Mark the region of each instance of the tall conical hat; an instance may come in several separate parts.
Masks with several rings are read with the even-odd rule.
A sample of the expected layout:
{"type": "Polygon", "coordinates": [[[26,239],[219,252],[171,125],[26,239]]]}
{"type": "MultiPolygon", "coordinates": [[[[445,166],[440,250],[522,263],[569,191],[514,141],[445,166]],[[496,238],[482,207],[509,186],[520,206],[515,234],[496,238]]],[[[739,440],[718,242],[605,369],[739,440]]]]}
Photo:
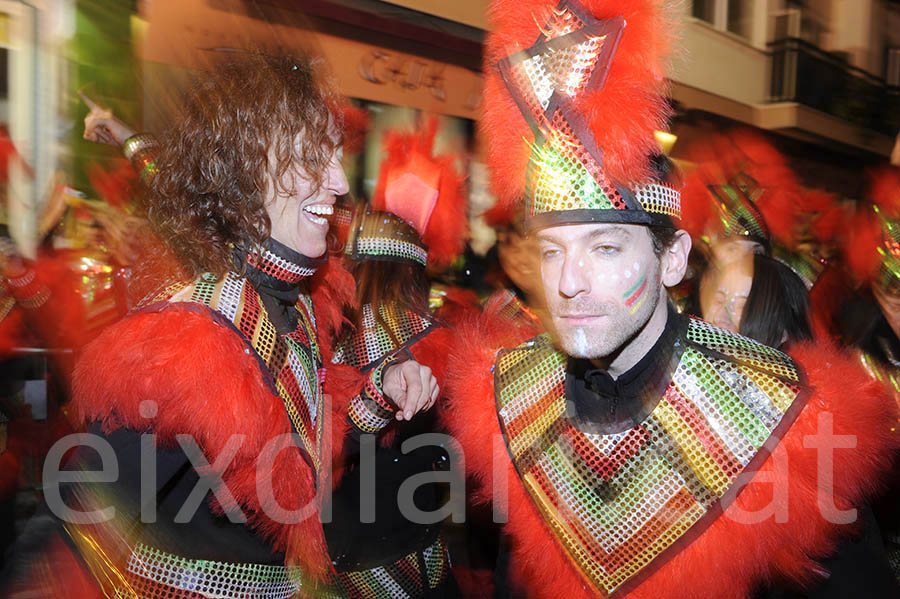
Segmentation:
{"type": "Polygon", "coordinates": [[[681,213],[678,191],[654,180],[650,158],[660,151],[653,132],[665,128],[670,109],[665,96],[664,62],[672,43],[676,20],[669,16],[667,3],[660,0],[561,0],[494,0],[490,12],[493,28],[485,43],[485,107],[481,125],[487,137],[493,190],[500,203],[525,201],[525,228],[533,229],[551,225],[590,222],[611,222],[645,224],[668,224],[681,213]]]}

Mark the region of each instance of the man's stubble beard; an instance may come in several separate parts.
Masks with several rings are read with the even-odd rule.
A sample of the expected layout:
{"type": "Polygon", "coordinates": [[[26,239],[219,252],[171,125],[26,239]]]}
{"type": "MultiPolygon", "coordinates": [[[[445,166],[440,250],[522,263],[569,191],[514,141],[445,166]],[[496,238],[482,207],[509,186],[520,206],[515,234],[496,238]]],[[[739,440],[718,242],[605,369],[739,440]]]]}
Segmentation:
{"type": "Polygon", "coordinates": [[[647,323],[656,310],[660,300],[659,287],[659,268],[652,276],[655,283],[648,292],[649,296],[637,315],[632,318],[624,304],[611,303],[596,305],[576,300],[570,303],[562,302],[555,307],[558,314],[565,306],[567,311],[581,311],[606,315],[607,325],[602,327],[588,326],[571,326],[561,330],[558,319],[553,318],[559,344],[566,354],[575,358],[593,360],[605,359],[615,354],[636,337],[647,323]]]}

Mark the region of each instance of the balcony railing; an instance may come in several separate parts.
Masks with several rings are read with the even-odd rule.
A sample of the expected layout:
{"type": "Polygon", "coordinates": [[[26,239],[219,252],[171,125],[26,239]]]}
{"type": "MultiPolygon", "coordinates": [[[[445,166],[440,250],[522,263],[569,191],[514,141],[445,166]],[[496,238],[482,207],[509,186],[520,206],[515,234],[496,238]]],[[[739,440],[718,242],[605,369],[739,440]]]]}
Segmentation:
{"type": "Polygon", "coordinates": [[[770,102],[794,101],[862,127],[893,137],[900,128],[900,88],[886,85],[884,81],[848,64],[844,60],[800,39],[786,38],[769,44],[772,61],[770,102]]]}

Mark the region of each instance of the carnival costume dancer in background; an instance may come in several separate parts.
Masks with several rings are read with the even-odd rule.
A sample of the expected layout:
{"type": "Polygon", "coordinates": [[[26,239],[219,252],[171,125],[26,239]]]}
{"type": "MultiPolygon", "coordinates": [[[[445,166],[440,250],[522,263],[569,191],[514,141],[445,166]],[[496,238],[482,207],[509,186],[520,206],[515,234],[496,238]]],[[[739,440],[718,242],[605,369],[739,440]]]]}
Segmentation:
{"type": "Polygon", "coordinates": [[[696,272],[688,296],[686,311],[724,329],[736,332],[776,348],[812,338],[808,285],[812,285],[825,266],[799,247],[799,231],[812,213],[823,208],[821,199],[830,199],[826,194],[810,192],[802,187],[785,159],[769,142],[753,132],[739,129],[731,132],[712,135],[693,144],[685,153],[693,164],[685,173],[680,224],[692,237],[692,263],[696,272]]]}
{"type": "MultiPolygon", "coordinates": [[[[383,142],[385,153],[373,202],[405,216],[364,206],[340,208],[335,217],[338,230],[347,232],[343,251],[347,267],[356,280],[356,303],[347,326],[339,338],[325,390],[337,399],[356,397],[369,372],[397,359],[413,359],[431,371],[442,385],[451,330],[429,307],[428,267],[445,268],[462,249],[467,225],[462,179],[455,170],[452,157],[432,154],[437,122],[433,117],[416,133],[388,132],[383,142]]],[[[402,497],[403,482],[429,471],[449,468],[447,450],[432,442],[411,451],[402,451],[403,442],[419,434],[438,431],[436,410],[417,415],[412,421],[403,421],[380,409],[375,412],[361,402],[351,400],[349,414],[354,430],[371,434],[364,448],[358,435],[345,445],[346,474],[334,494],[334,520],[324,528],[344,596],[381,598],[458,596],[440,519],[435,520],[445,494],[437,483],[421,484],[412,496],[402,497]],[[369,488],[363,482],[373,467],[375,475],[369,488]],[[374,519],[363,521],[363,513],[371,513],[374,519]],[[373,433],[381,433],[376,449],[373,433]]]]}
{"type": "MultiPolygon", "coordinates": [[[[892,166],[871,171],[868,201],[861,202],[845,234],[843,255],[852,279],[859,291],[836,311],[832,325],[839,339],[854,350],[858,358],[874,378],[890,386],[895,401],[900,410],[900,168],[892,166]]],[[[900,474],[895,473],[889,488],[874,506],[883,534],[890,561],[896,577],[900,580],[900,474]]],[[[895,435],[900,436],[900,417],[888,423],[895,435]]]]}
{"type": "MultiPolygon", "coordinates": [[[[327,215],[348,186],[341,165],[339,97],[323,81],[309,57],[278,57],[252,52],[233,52],[212,72],[199,72],[174,127],[157,144],[147,135],[125,139],[124,149],[147,184],[149,219],[181,260],[190,278],[168,285],[87,347],[76,369],[73,406],[99,444],[115,449],[119,476],[113,483],[67,484],[62,497],[73,510],[87,511],[115,503],[117,517],[101,525],[62,520],[68,536],[104,593],[144,597],[258,596],[287,597],[332,589],[333,569],[318,513],[332,482],[332,456],[341,454],[348,406],[332,405],[321,388],[327,374],[317,330],[338,326],[343,305],[352,299],[352,278],[335,267],[326,285],[310,282],[326,253],[327,215]],[[142,446],[152,437],[156,451],[142,461],[142,446]]],[[[433,401],[439,391],[430,373],[412,360],[372,369],[359,401],[412,415],[433,401]]],[[[81,471],[104,470],[107,465],[96,452],[82,447],[78,453],[81,471]]],[[[72,570],[57,572],[57,581],[70,586],[75,577],[72,570]]]]}
{"type": "Polygon", "coordinates": [[[858,562],[849,579],[829,578],[815,560],[833,552],[837,538],[855,532],[856,507],[876,486],[888,469],[898,442],[882,424],[892,416],[885,390],[850,359],[831,348],[797,344],[793,357],[700,320],[681,317],[667,303],[666,288],[679,283],[686,270],[690,238],[672,225],[680,210],[678,191],[663,185],[651,167],[655,130],[665,128],[663,60],[671,46],[674,24],[660,0],[559,2],[496,1],[491,6],[492,28],[486,44],[485,131],[489,139],[494,190],[501,202],[525,198],[526,227],[540,245],[542,279],[554,332],[521,342],[489,316],[462,333],[448,370],[449,417],[485,499],[494,501],[512,541],[511,581],[531,597],[745,598],[771,583],[852,587],[859,596],[892,596],[897,593],[882,554],[858,562]]]}

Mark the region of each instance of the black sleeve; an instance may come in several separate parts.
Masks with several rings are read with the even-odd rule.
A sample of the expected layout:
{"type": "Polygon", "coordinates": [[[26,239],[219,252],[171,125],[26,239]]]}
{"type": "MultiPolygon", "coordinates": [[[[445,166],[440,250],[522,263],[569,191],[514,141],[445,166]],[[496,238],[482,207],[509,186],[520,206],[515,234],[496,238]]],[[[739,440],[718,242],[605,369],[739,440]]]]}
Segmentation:
{"type": "Polygon", "coordinates": [[[756,595],[756,599],[844,599],[852,597],[879,598],[891,598],[900,597],[900,586],[891,569],[888,561],[882,536],[870,506],[859,509],[861,523],[859,535],[842,541],[833,555],[821,563],[830,574],[827,579],[816,584],[810,590],[800,591],[775,587],[768,588],[756,595]]]}

